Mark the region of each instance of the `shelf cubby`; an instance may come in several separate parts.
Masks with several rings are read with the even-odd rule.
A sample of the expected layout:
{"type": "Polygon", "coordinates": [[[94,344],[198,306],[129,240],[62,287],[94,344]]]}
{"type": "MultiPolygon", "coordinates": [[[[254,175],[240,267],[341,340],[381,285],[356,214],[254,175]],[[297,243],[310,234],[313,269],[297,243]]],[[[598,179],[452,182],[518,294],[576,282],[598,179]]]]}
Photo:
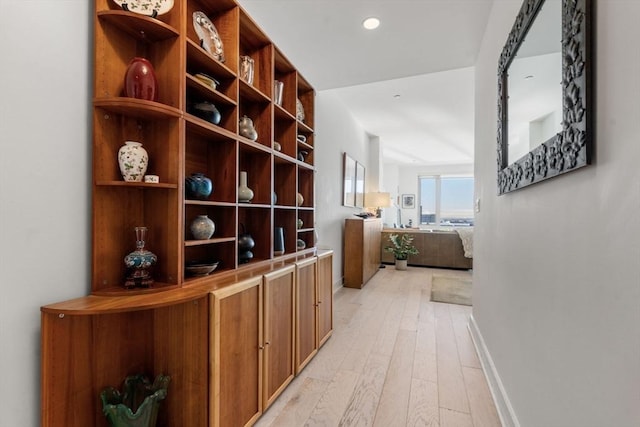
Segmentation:
{"type": "Polygon", "coordinates": [[[305,115],[305,119],[301,121],[298,121],[303,132],[312,133],[314,126],[314,107],[315,93],[311,85],[298,73],[297,77],[298,87],[298,96],[303,106],[305,115]]]}
{"type": "Polygon", "coordinates": [[[232,106],[236,106],[237,102],[232,98],[235,98],[236,87],[237,83],[235,79],[231,79],[221,80],[215,90],[201,81],[195,76],[196,72],[186,75],[187,91],[187,99],[197,100],[196,99],[211,101],[217,108],[222,105],[232,106]]]}
{"type": "Polygon", "coordinates": [[[177,264],[180,257],[178,249],[181,232],[176,226],[179,217],[176,208],[178,201],[178,190],[156,191],[133,187],[96,186],[94,190],[94,208],[103,214],[94,218],[94,233],[92,282],[94,291],[101,291],[115,287],[123,288],[127,272],[123,261],[125,256],[135,250],[135,235],[134,228],[138,226],[146,226],[148,230],[145,248],[157,255],[158,261],[151,271],[155,281],[160,283],[179,284],[177,264]]]}
{"type": "Polygon", "coordinates": [[[207,200],[221,202],[236,203],[236,177],[237,173],[236,166],[236,142],[221,135],[217,135],[217,138],[210,136],[205,136],[188,131],[185,147],[184,179],[195,173],[202,173],[212,180],[213,191],[207,200]]]}
{"type": "Polygon", "coordinates": [[[275,208],[274,211],[274,228],[279,227],[283,228],[284,239],[285,255],[297,252],[296,251],[296,212],[292,209],[275,208]]]}
{"type": "Polygon", "coordinates": [[[302,220],[302,227],[297,229],[300,233],[304,230],[313,230],[315,226],[314,215],[314,210],[307,210],[299,209],[297,213],[298,219],[302,220]]]}
{"type": "Polygon", "coordinates": [[[274,117],[274,124],[273,128],[274,136],[274,141],[278,142],[281,146],[280,152],[295,159],[297,157],[296,140],[296,124],[295,120],[287,117],[274,117]]]}
{"type": "Polygon", "coordinates": [[[262,32],[254,21],[241,9],[239,27],[240,32],[239,47],[239,55],[252,57],[254,65],[254,75],[253,82],[247,85],[254,87],[258,91],[265,95],[269,101],[272,97],[273,87],[273,70],[272,66],[273,56],[273,45],[267,36],[262,32]]]}
{"type": "Polygon", "coordinates": [[[118,162],[118,151],[125,141],[133,141],[140,142],[148,154],[149,159],[146,174],[158,175],[162,184],[177,184],[179,180],[177,174],[179,169],[178,158],[180,134],[180,120],[162,115],[158,116],[159,119],[141,119],[124,114],[118,114],[102,108],[95,108],[94,113],[94,127],[96,143],[94,145],[94,178],[95,182],[123,181],[118,162]]]}
{"type": "Polygon", "coordinates": [[[270,259],[272,254],[272,238],[273,234],[272,227],[272,219],[270,207],[260,206],[243,205],[238,207],[238,239],[244,233],[250,234],[255,242],[255,247],[251,250],[254,256],[250,263],[270,259]]]}
{"type": "Polygon", "coordinates": [[[236,239],[216,239],[209,244],[203,244],[186,246],[184,259],[185,265],[189,263],[199,263],[220,262],[215,270],[206,276],[191,276],[185,271],[185,279],[187,282],[191,280],[215,276],[236,268],[236,254],[237,250],[236,239]]]}
{"type": "Polygon", "coordinates": [[[305,247],[303,248],[298,248],[298,251],[302,251],[310,249],[315,247],[314,237],[314,233],[312,229],[307,229],[303,230],[300,230],[297,234],[297,239],[301,240],[305,243],[305,247]]]}
{"type": "Polygon", "coordinates": [[[209,323],[208,295],[193,300],[155,309],[125,310],[111,314],[79,315],[42,312],[43,335],[42,342],[47,351],[42,363],[42,382],[47,391],[43,396],[44,406],[50,410],[43,414],[43,426],[74,425],[107,425],[99,398],[101,391],[109,385],[121,389],[122,383],[127,376],[142,372],[153,379],[158,374],[171,375],[170,393],[181,398],[164,400],[157,420],[159,425],[208,425],[208,383],[202,373],[208,371],[209,347],[207,340],[201,337],[207,336],[209,323]]]}
{"type": "Polygon", "coordinates": [[[276,156],[274,156],[274,190],[277,195],[277,206],[283,206],[296,207],[296,166],[290,162],[283,160],[276,156]]]}
{"type": "Polygon", "coordinates": [[[297,74],[295,69],[293,66],[280,51],[276,47],[274,55],[274,79],[283,82],[282,98],[282,102],[279,107],[291,117],[295,119],[296,111],[297,79],[297,74]]]}
{"type": "Polygon", "coordinates": [[[304,199],[303,204],[298,206],[300,208],[304,207],[311,208],[315,205],[314,200],[314,170],[305,168],[298,166],[298,192],[302,195],[304,199]]]}
{"type": "Polygon", "coordinates": [[[241,171],[247,172],[247,186],[253,191],[254,196],[250,204],[265,205],[269,206],[272,204],[271,171],[271,161],[269,153],[251,145],[240,142],[239,155],[239,163],[238,176],[241,171]]]}
{"type": "Polygon", "coordinates": [[[190,246],[221,243],[229,239],[235,239],[236,219],[236,208],[228,206],[185,204],[185,228],[184,232],[185,240],[185,246],[190,246]],[[213,236],[208,240],[196,240],[192,235],[190,229],[190,223],[199,215],[206,215],[214,222],[215,228],[213,236]]]}
{"type": "Polygon", "coordinates": [[[187,2],[186,27],[186,33],[189,45],[198,47],[200,51],[210,58],[213,61],[223,65],[233,73],[237,75],[238,65],[238,35],[237,26],[239,9],[233,2],[225,0],[219,1],[199,1],[193,0],[187,2]],[[193,24],[193,14],[197,11],[203,12],[208,18],[214,26],[222,42],[224,61],[219,61],[202,48],[193,24]]]}
{"type": "Polygon", "coordinates": [[[255,142],[265,147],[271,148],[272,144],[271,105],[267,102],[251,102],[241,96],[239,108],[239,121],[245,116],[252,120],[254,128],[258,134],[257,140],[255,142]]]}
{"type": "Polygon", "coordinates": [[[146,59],[152,64],[158,85],[157,102],[180,109],[180,76],[175,73],[174,64],[180,61],[180,46],[178,34],[171,35],[172,29],[158,21],[153,21],[140,15],[136,17],[129,13],[114,16],[114,12],[104,13],[102,18],[98,20],[96,31],[100,32],[101,36],[96,38],[95,49],[95,55],[96,69],[101,71],[96,74],[94,84],[94,97],[99,98],[108,98],[124,96],[124,78],[130,62],[134,57],[142,57],[146,59]],[[145,30],[149,27],[170,31],[167,38],[141,38],[138,33],[145,30]],[[141,24],[138,28],[130,29],[126,23],[141,24]]]}

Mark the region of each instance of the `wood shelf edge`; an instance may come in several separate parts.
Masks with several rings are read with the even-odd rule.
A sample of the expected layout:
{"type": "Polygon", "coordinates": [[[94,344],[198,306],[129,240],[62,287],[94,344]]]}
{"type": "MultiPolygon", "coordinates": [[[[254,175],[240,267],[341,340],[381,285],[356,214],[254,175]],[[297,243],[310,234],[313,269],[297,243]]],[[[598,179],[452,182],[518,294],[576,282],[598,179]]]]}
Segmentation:
{"type": "Polygon", "coordinates": [[[149,188],[172,189],[176,189],[178,188],[177,184],[163,183],[153,183],[137,182],[119,181],[101,180],[95,182],[95,186],[105,186],[128,187],[149,188]]]}
{"type": "Polygon", "coordinates": [[[205,245],[223,243],[231,242],[235,242],[236,241],[235,237],[223,237],[221,238],[213,238],[205,240],[185,240],[184,245],[185,243],[185,247],[205,245]]]}
{"type": "Polygon", "coordinates": [[[179,36],[179,30],[158,19],[136,13],[123,10],[103,10],[96,12],[96,16],[100,19],[110,22],[138,39],[142,41],[157,41],[179,36]]]}
{"type": "Polygon", "coordinates": [[[111,111],[120,113],[125,112],[136,112],[140,115],[145,115],[158,117],[168,117],[179,118],[183,115],[180,109],[159,102],[127,97],[95,97],[93,101],[94,106],[104,108],[111,111]]]}

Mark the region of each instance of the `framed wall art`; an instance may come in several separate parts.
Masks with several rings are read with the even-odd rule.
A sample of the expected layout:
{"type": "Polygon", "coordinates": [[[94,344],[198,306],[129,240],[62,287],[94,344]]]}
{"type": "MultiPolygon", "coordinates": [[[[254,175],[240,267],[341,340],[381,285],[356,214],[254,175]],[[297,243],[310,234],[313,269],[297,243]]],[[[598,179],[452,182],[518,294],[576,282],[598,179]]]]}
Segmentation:
{"type": "Polygon", "coordinates": [[[355,206],[360,208],[364,207],[365,180],[365,169],[364,165],[359,162],[356,162],[356,178],[355,201],[355,206]]]}
{"type": "Polygon", "coordinates": [[[401,204],[403,209],[411,209],[415,208],[415,194],[402,194],[401,204]]]}
{"type": "Polygon", "coordinates": [[[343,206],[350,207],[355,207],[356,178],[356,161],[353,159],[345,152],[343,155],[343,206]]]}

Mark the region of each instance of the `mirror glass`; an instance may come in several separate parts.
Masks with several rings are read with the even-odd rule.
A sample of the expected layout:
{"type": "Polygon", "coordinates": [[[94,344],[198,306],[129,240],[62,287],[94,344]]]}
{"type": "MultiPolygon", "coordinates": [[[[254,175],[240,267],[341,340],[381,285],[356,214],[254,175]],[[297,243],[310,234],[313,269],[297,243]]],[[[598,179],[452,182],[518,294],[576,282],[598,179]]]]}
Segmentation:
{"type": "Polygon", "coordinates": [[[526,155],[535,148],[562,131],[562,59],[561,55],[562,45],[562,4],[561,0],[545,0],[534,21],[507,70],[508,78],[508,116],[507,120],[508,162],[510,164],[526,155]]]}

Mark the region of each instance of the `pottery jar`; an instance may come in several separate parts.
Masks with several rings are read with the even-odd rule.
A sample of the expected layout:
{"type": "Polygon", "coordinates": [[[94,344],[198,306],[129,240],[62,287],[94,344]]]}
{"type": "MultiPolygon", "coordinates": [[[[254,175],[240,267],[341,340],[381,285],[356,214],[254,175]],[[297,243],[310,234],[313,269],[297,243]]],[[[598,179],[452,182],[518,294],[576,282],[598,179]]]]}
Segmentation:
{"type": "Polygon", "coordinates": [[[211,180],[202,173],[195,173],[185,179],[185,191],[187,198],[192,199],[207,200],[213,191],[213,184],[211,180]]]}
{"type": "Polygon", "coordinates": [[[189,112],[194,115],[215,125],[218,125],[220,122],[222,117],[220,112],[213,103],[206,101],[195,103],[189,106],[189,112]]]}
{"type": "Polygon", "coordinates": [[[253,141],[257,140],[258,134],[254,127],[253,121],[245,115],[239,120],[239,131],[240,135],[244,136],[244,137],[253,141]]]}
{"type": "Polygon", "coordinates": [[[254,197],[254,193],[247,185],[247,171],[240,171],[240,184],[238,188],[238,201],[247,203],[251,201],[254,197]]]}
{"type": "Polygon", "coordinates": [[[124,180],[130,182],[142,182],[148,166],[148,154],[140,142],[132,141],[126,141],[124,145],[118,150],[118,161],[121,174],[124,180]]]}
{"type": "Polygon", "coordinates": [[[215,231],[215,225],[213,221],[206,215],[199,215],[190,223],[190,230],[193,236],[197,240],[206,240],[211,238],[215,231]]]}
{"type": "Polygon", "coordinates": [[[153,101],[157,101],[158,97],[158,84],[154,69],[152,65],[147,59],[140,57],[134,57],[130,62],[125,73],[124,84],[124,93],[126,97],[129,97],[153,101]]]}
{"type": "Polygon", "coordinates": [[[251,250],[255,247],[255,242],[250,234],[246,233],[243,223],[241,225],[243,232],[238,237],[237,243],[238,249],[238,259],[239,263],[246,263],[250,261],[254,256],[251,250]]]}

